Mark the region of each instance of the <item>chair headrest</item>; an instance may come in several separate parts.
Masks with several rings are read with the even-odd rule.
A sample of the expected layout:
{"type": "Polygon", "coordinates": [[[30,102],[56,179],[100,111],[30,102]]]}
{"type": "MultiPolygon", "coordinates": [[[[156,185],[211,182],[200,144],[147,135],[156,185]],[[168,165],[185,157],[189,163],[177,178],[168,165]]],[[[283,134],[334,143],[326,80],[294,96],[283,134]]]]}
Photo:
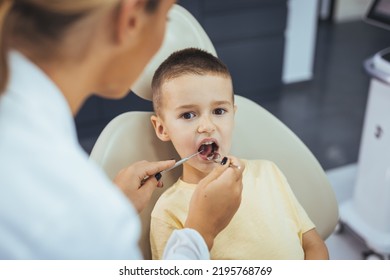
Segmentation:
{"type": "Polygon", "coordinates": [[[168,14],[168,20],[164,39],[162,45],[159,50],[146,67],[131,89],[135,94],[147,100],[152,100],[151,86],[151,82],[155,71],[162,62],[172,53],[179,50],[191,47],[198,48],[207,51],[213,55],[217,56],[215,49],[210,39],[198,21],[184,8],[176,4],[173,5],[168,14]]]}

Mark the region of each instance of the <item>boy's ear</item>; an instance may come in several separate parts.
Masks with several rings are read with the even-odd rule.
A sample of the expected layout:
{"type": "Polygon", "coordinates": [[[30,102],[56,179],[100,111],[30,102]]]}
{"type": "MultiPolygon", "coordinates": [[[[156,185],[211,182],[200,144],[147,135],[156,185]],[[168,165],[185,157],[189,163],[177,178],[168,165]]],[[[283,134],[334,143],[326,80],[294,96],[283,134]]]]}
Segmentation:
{"type": "Polygon", "coordinates": [[[163,141],[169,141],[171,140],[167,131],[161,118],[155,115],[152,115],[151,117],[151,121],[153,126],[155,130],[155,132],[158,138],[163,141]]]}

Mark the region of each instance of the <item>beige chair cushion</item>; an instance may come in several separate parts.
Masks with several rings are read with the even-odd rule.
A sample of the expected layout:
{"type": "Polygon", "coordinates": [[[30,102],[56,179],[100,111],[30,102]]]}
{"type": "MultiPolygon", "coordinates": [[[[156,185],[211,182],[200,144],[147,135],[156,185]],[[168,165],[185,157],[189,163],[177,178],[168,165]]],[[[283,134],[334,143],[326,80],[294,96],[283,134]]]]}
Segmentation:
{"type": "Polygon", "coordinates": [[[250,100],[240,96],[236,96],[237,113],[235,118],[236,122],[232,147],[232,155],[247,159],[267,159],[275,162],[285,175],[293,190],[296,196],[312,220],[316,225],[319,233],[323,239],[326,239],[333,231],[338,221],[338,206],[334,192],[322,167],[304,143],[285,125],[274,116],[256,103],[250,100]]]}

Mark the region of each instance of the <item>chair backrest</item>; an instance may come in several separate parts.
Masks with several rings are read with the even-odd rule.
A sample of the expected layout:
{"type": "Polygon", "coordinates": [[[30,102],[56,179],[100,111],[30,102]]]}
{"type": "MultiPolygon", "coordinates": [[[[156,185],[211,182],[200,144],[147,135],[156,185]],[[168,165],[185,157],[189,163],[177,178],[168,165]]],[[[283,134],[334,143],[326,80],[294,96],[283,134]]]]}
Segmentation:
{"type": "Polygon", "coordinates": [[[236,100],[237,110],[235,118],[235,127],[231,153],[238,157],[248,159],[266,159],[275,162],[285,175],[294,193],[316,226],[319,233],[324,240],[332,233],[338,221],[338,206],[334,192],[325,172],[315,157],[303,142],[285,125],[273,115],[257,104],[243,97],[235,95],[236,100]]]}
{"type": "MultiPolygon", "coordinates": [[[[286,176],[296,196],[310,217],[316,225],[319,233],[323,239],[327,238],[334,229],[338,221],[338,207],[335,195],[323,169],[310,151],[304,144],[292,131],[266,110],[257,104],[241,96],[235,95],[235,102],[238,108],[235,119],[235,127],[232,146],[232,154],[238,157],[248,159],[267,159],[276,163],[286,176]]],[[[179,158],[173,147],[170,143],[160,141],[156,136],[150,121],[151,112],[127,112],[116,117],[104,128],[93,148],[90,157],[102,167],[109,177],[113,179],[119,170],[139,160],[145,160],[154,161],[175,158],[179,158]]],[[[162,48],[145,70],[141,78],[132,89],[138,95],[146,99],[151,99],[150,81],[155,69],[169,54],[176,50],[188,47],[197,47],[207,50],[216,55],[210,40],[197,21],[182,7],[175,5],[170,12],[166,35],[162,48]]],[[[158,198],[167,187],[155,191],[147,208],[140,214],[142,225],[142,234],[139,244],[146,260],[151,258],[149,238],[150,220],[150,214],[158,198]]],[[[163,181],[166,186],[170,186],[175,182],[181,173],[181,167],[164,174],[163,181]]]]}

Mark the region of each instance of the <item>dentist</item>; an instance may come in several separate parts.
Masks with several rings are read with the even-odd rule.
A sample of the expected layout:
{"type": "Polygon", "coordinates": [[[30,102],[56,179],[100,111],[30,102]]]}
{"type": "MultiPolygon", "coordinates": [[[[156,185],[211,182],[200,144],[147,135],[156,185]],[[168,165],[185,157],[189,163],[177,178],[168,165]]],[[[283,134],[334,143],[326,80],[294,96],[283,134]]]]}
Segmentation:
{"type": "MultiPolygon", "coordinates": [[[[166,0],[0,0],[0,259],[138,259],[142,258],[138,245],[141,230],[138,214],[147,204],[153,192],[161,183],[152,175],[140,189],[141,180],[173,165],[174,161],[148,162],[139,162],[122,170],[112,183],[99,168],[93,164],[78,143],[73,119],[86,99],[94,93],[105,98],[122,98],[151,58],[161,45],[164,34],[167,13],[174,1],[166,0]]],[[[229,168],[227,164],[217,168],[200,183],[192,199],[185,229],[174,232],[167,244],[165,254],[168,259],[207,259],[215,238],[229,223],[240,203],[242,187],[242,169],[229,168]]]]}

